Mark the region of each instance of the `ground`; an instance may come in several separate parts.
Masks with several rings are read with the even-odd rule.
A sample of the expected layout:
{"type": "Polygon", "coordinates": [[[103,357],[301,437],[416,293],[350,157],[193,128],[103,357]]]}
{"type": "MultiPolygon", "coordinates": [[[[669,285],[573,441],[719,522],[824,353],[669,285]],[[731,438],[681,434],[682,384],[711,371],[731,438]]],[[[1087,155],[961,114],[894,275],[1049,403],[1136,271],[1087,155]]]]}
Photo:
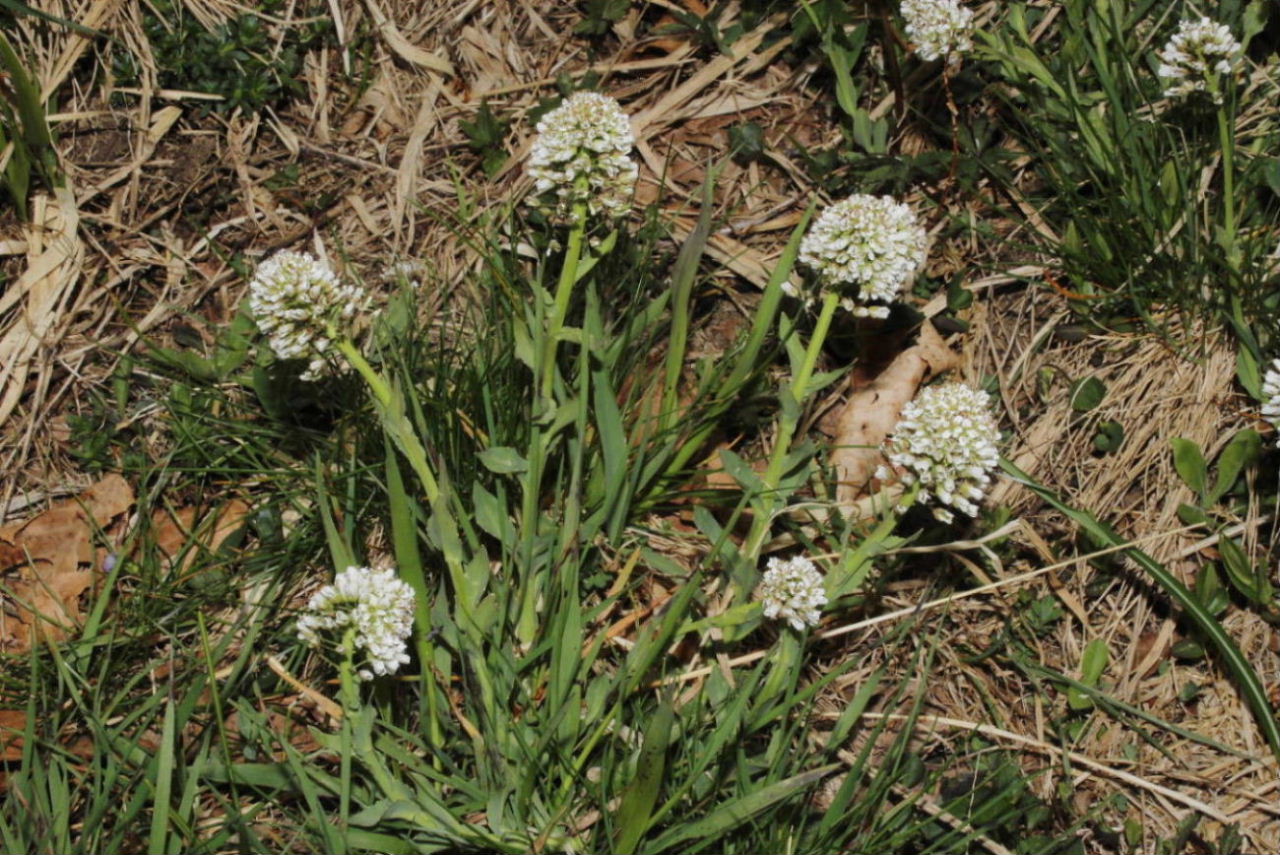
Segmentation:
{"type": "MultiPolygon", "coordinates": [[[[173,84],[145,21],[151,4],[122,0],[77,5],[41,0],[36,7],[114,36],[112,43],[19,15],[13,33],[50,103],[62,189],[35,185],[29,222],[14,208],[0,214],[0,365],[0,505],[13,565],[37,553],[36,534],[77,546],[56,601],[85,620],[105,557],[94,536],[125,543],[139,526],[152,530],[172,573],[185,541],[252,551],[254,538],[232,537],[274,476],[227,470],[193,487],[179,476],[141,484],[135,473],[174,449],[164,404],[174,382],[236,390],[228,377],[173,362],[172,353],[216,359],[222,331],[235,323],[252,267],[279,248],[320,252],[375,290],[392,293],[400,270],[420,282],[416,323],[453,342],[471,306],[483,305],[481,224],[499,223],[531,194],[523,166],[544,101],[583,80],[617,98],[631,116],[640,168],[633,225],[647,216],[664,226],[655,251],[673,259],[709,200],[713,223],[693,298],[694,318],[683,384],[695,384],[695,366],[733,350],[808,206],[836,200],[841,180],[815,166],[812,153],[851,148],[821,51],[799,48],[794,18],[764,3],[650,2],[533,4],[507,0],[401,4],[339,0],[304,11],[334,24],[298,61],[290,97],[237,107],[173,84]],[[76,503],[55,505],[92,489],[112,495],[90,527],[76,503]],[[121,52],[134,56],[132,77],[122,79],[121,52]]],[[[856,733],[837,753],[851,767],[867,744],[877,759],[909,721],[912,751],[943,773],[916,791],[899,782],[892,797],[964,832],[967,820],[945,805],[988,784],[984,755],[1010,756],[1038,801],[1091,852],[1148,851],[1178,838],[1188,816],[1203,816],[1176,851],[1212,851],[1234,826],[1246,851],[1280,851],[1277,767],[1240,687],[1216,658],[1186,654],[1199,639],[1175,604],[1129,556],[1115,557],[1034,491],[1005,475],[985,502],[1002,513],[948,539],[930,537],[884,554],[893,567],[867,599],[826,618],[802,667],[807,684],[842,668],[815,696],[813,740],[820,741],[872,678],[904,688],[865,699],[864,721],[888,726],[856,733]],[[1069,692],[1062,675],[1103,692],[1095,707],[1069,692]],[[1087,659],[1102,647],[1106,668],[1089,679],[1087,659]]],[[[946,166],[954,126],[998,114],[995,98],[953,101],[923,67],[906,78],[929,102],[906,110],[876,45],[860,99],[869,122],[888,117],[889,150],[900,156],[937,156],[944,167],[896,194],[919,209],[932,236],[926,280],[947,285],[910,296],[914,325],[890,327],[864,348],[865,327],[840,319],[818,367],[851,370],[807,405],[805,434],[822,450],[854,445],[840,419],[895,358],[933,336],[918,380],[941,373],[995,389],[1005,458],[1071,505],[1102,518],[1193,589],[1205,566],[1222,559],[1219,535],[1178,515],[1199,498],[1180,475],[1169,440],[1187,438],[1212,462],[1243,428],[1271,434],[1237,379],[1237,341],[1219,323],[1170,311],[1159,325],[1082,323],[1079,297],[1054,260],[1034,251],[994,180],[965,180],[946,166]],[[1078,379],[1094,377],[1105,391],[1096,406],[1080,407],[1078,379]],[[1124,426],[1117,449],[1098,445],[1110,423],[1124,426]]],[[[638,525],[648,547],[687,569],[712,553],[690,504],[664,503],[638,525]]],[[[1221,623],[1280,707],[1280,633],[1259,609],[1229,608],[1221,623]]],[[[1275,535],[1267,473],[1250,473],[1221,527],[1258,561],[1269,561],[1275,535]]],[[[631,608],[613,614],[607,636],[630,643],[677,588],[655,573],[631,608]]],[[[749,639],[735,648],[689,654],[681,688],[758,660],[770,645],[749,639]]],[[[337,689],[273,660],[280,687],[318,722],[337,689]]],[[[769,426],[716,440],[762,471],[776,437],[769,426]]],[[[238,19],[240,8],[221,2],[185,2],[185,14],[207,30],[238,19]]],[[[301,8],[273,12],[265,51],[298,37],[301,8]]],[[[10,605],[0,635],[13,657],[27,657],[29,626],[10,605]]],[[[26,727],[19,685],[4,687],[0,711],[14,731],[26,727]]],[[[714,452],[697,460],[706,489],[735,486],[714,452]]],[[[532,262],[540,252],[517,233],[491,237],[532,262]]],[[[964,846],[1004,853],[1013,844],[978,831],[964,846]]],[[[832,777],[811,798],[819,810],[843,780],[832,777]]],[[[980,22],[997,18],[1000,4],[975,4],[980,22]]],[[[804,520],[795,530],[818,539],[822,523],[804,520]]],[[[17,763],[22,742],[9,741],[4,761],[17,763]]],[[[1054,33],[1052,11],[1032,37],[1054,33]]],[[[298,607],[315,586],[289,592],[298,607]]],[[[68,747],[88,732],[68,725],[68,747]]],[[[235,590],[223,607],[250,602],[235,590]]],[[[863,496],[842,496],[845,512],[863,496]]]]}

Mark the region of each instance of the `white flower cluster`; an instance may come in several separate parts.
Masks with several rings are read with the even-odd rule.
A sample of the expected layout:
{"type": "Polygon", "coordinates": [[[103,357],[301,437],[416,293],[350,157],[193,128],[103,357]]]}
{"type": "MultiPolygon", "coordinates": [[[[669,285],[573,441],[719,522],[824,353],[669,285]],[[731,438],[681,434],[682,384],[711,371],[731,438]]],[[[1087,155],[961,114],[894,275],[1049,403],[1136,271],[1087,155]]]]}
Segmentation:
{"type": "Polygon", "coordinates": [[[535,194],[555,196],[554,214],[558,219],[569,221],[575,204],[585,203],[591,215],[605,214],[616,217],[625,213],[630,203],[638,172],[636,164],[629,156],[635,142],[628,118],[615,99],[598,93],[580,92],[569,96],[561,106],[545,115],[537,126],[538,135],[530,151],[528,173],[535,182],[535,194]]]}
{"type": "MultiPolygon", "coordinates": [[[[935,499],[942,505],[975,517],[998,461],[997,441],[999,434],[987,393],[957,381],[923,389],[915,399],[903,408],[901,418],[895,427],[887,455],[892,464],[903,469],[902,482],[921,485],[916,501],[927,504],[935,499]]],[[[936,507],[933,514],[943,522],[951,522],[955,516],[945,507],[936,507]]],[[[882,465],[875,475],[882,480],[890,477],[890,471],[882,465]]]]}
{"type": "Polygon", "coordinates": [[[900,10],[905,22],[906,35],[913,42],[915,51],[923,60],[930,61],[945,58],[949,64],[957,62],[962,54],[972,49],[971,35],[973,12],[955,0],[902,0],[900,10]]]}
{"type": "Polygon", "coordinates": [[[771,619],[785,620],[798,632],[807,626],[815,626],[819,624],[821,608],[827,603],[823,577],[811,560],[798,556],[787,560],[771,558],[756,591],[756,596],[762,603],[764,615],[771,619]]]}
{"type": "Polygon", "coordinates": [[[1216,103],[1222,103],[1222,96],[1216,84],[1216,76],[1231,74],[1242,53],[1242,47],[1232,36],[1228,26],[1213,22],[1209,17],[1202,17],[1199,21],[1189,20],[1182,21],[1178,30],[1158,55],[1160,63],[1156,74],[1166,82],[1164,96],[1174,98],[1188,96],[1196,92],[1210,91],[1216,103]]]}
{"type": "Polygon", "coordinates": [[[1261,412],[1264,418],[1277,429],[1277,444],[1280,445],[1280,358],[1277,358],[1265,373],[1262,388],[1263,401],[1261,412]]]}
{"type": "Polygon", "coordinates": [[[354,629],[356,646],[364,651],[367,668],[360,669],[359,674],[363,680],[396,672],[401,665],[410,662],[405,643],[412,630],[414,617],[414,593],[409,585],[398,578],[392,569],[376,571],[366,567],[350,567],[336,575],[334,583],[323,587],[308,601],[307,610],[297,621],[297,637],[312,648],[320,645],[320,633],[354,629]]]}
{"type": "Polygon", "coordinates": [[[890,197],[856,194],[825,209],[811,227],[802,242],[799,259],[817,274],[819,289],[834,289],[841,293],[843,306],[857,316],[888,317],[888,306],[867,306],[868,301],[891,302],[912,278],[926,258],[927,233],[918,223],[910,207],[896,202],[890,197]]]}
{"type": "Polygon", "coordinates": [[[309,254],[282,250],[259,265],[249,288],[249,306],[260,328],[268,337],[271,347],[281,359],[309,359],[309,366],[301,376],[303,380],[316,380],[328,366],[325,355],[330,343],[330,327],[353,315],[360,303],[361,289],[343,284],[332,270],[309,254]]]}

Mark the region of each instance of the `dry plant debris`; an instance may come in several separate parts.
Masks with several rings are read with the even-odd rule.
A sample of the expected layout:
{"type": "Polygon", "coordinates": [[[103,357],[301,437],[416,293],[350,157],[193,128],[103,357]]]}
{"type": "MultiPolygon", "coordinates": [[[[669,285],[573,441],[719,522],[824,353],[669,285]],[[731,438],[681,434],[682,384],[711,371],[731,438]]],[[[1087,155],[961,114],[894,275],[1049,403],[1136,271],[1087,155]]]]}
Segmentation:
{"type": "Polygon", "coordinates": [[[0,526],[0,571],[7,575],[3,612],[0,616],[0,649],[13,654],[25,651],[38,636],[57,641],[82,622],[81,597],[103,577],[108,550],[97,545],[99,536],[134,504],[132,489],[122,476],[109,475],[76,499],[63,501],[30,520],[0,526]]]}

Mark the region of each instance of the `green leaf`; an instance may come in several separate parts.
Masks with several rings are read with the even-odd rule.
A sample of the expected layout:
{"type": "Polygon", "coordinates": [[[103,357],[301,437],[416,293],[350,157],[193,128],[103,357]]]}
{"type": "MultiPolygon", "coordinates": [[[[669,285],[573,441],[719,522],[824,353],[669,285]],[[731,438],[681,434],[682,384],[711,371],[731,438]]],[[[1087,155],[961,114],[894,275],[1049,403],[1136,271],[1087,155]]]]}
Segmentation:
{"type": "Polygon", "coordinates": [[[734,479],[748,496],[753,498],[761,494],[765,489],[764,480],[740,455],[722,447],[719,451],[719,458],[725,472],[734,479]]]}
{"type": "Polygon", "coordinates": [[[1235,483],[1243,469],[1258,459],[1262,449],[1261,436],[1254,430],[1247,428],[1235,434],[1220,454],[1217,463],[1217,475],[1213,489],[1208,495],[1206,504],[1216,503],[1235,483]]]}
{"type": "Polygon", "coordinates": [[[621,855],[632,855],[648,827],[664,775],[667,752],[675,719],[674,706],[668,701],[663,701],[645,729],[644,742],[637,761],[636,776],[624,791],[618,811],[618,829],[613,850],[621,855]]]}
{"type": "Polygon", "coordinates": [[[1186,485],[1192,489],[1198,497],[1204,497],[1207,483],[1207,465],[1199,447],[1196,443],[1181,437],[1176,437],[1171,440],[1174,456],[1175,469],[1186,485]]]}
{"type": "Polygon", "coordinates": [[[497,474],[516,474],[526,472],[528,468],[528,462],[515,448],[508,446],[495,446],[484,450],[477,455],[480,461],[488,470],[497,474]]]}
{"type": "Polygon", "coordinates": [[[1263,170],[1263,176],[1268,186],[1275,195],[1280,196],[1280,158],[1267,158],[1263,170]]]}
{"type": "MultiPolygon", "coordinates": [[[[1082,656],[1081,673],[1080,683],[1090,687],[1096,687],[1108,661],[1109,651],[1105,641],[1101,639],[1094,639],[1087,644],[1082,656]]],[[[1068,702],[1071,709],[1078,711],[1091,709],[1094,705],[1093,700],[1086,694],[1074,688],[1068,688],[1068,702]]]]}
{"type": "Polygon", "coordinates": [[[951,311],[959,311],[969,308],[974,300],[974,294],[963,286],[962,278],[957,277],[949,285],[947,291],[947,308],[951,311]]]}
{"type": "Polygon", "coordinates": [[[1187,525],[1204,525],[1209,526],[1211,522],[1205,511],[1198,507],[1189,504],[1181,503],[1177,510],[1177,515],[1182,522],[1187,525]]]}
{"type": "Polygon", "coordinates": [[[1274,4],[1273,0],[1250,0],[1243,13],[1242,20],[1242,35],[1241,42],[1242,48],[1247,49],[1252,39],[1266,28],[1271,8],[1274,4]]]}
{"type": "Polygon", "coordinates": [[[760,160],[763,156],[766,146],[763,128],[757,122],[749,121],[742,124],[731,126],[729,130],[729,140],[730,148],[736,161],[744,164],[760,160]]]}
{"type": "Polygon", "coordinates": [[[1230,603],[1229,595],[1216,570],[1212,564],[1205,564],[1197,573],[1195,582],[1194,593],[1201,604],[1213,615],[1220,616],[1228,607],[1230,603]]]}
{"type": "Polygon", "coordinates": [[[1218,545],[1218,549],[1229,580],[1236,589],[1254,604],[1261,605],[1269,605],[1273,596],[1272,587],[1264,572],[1254,566],[1240,545],[1232,538],[1221,536],[1218,545]]]}
{"type": "Polygon", "coordinates": [[[175,713],[173,701],[171,697],[166,702],[160,739],[161,745],[157,760],[153,809],[148,845],[149,855],[162,855],[173,850],[168,845],[168,835],[169,815],[171,808],[171,793],[175,763],[175,713]]]}
{"type": "Polygon", "coordinates": [[[1237,355],[1237,377],[1242,387],[1256,400],[1262,400],[1262,376],[1257,358],[1249,347],[1241,347],[1237,355]]]}
{"type": "Polygon", "coordinates": [[[649,848],[653,851],[678,851],[686,847],[678,845],[690,840],[707,839],[717,839],[739,825],[758,819],[763,812],[774,805],[810,787],[840,768],[843,764],[831,764],[787,778],[718,807],[704,817],[677,826],[653,842],[649,848]]]}
{"type": "Polygon", "coordinates": [[[1106,393],[1106,387],[1098,378],[1093,376],[1077,380],[1072,386],[1070,392],[1069,402],[1072,409],[1078,412],[1087,412],[1097,407],[1102,401],[1106,393]]]}
{"type": "Polygon", "coordinates": [[[516,540],[515,530],[508,514],[495,495],[487,490],[477,481],[472,486],[472,503],[475,513],[476,524],[484,531],[508,547],[514,547],[516,540]]]}
{"type": "Polygon", "coordinates": [[[1174,657],[1182,660],[1191,661],[1199,660],[1205,658],[1205,649],[1201,644],[1193,640],[1185,639],[1174,644],[1171,648],[1171,653],[1174,657]]]}
{"type": "Polygon", "coordinates": [[[1093,445],[1096,450],[1102,453],[1112,453],[1118,450],[1122,444],[1125,436],[1124,428],[1120,423],[1114,420],[1106,420],[1099,423],[1097,432],[1093,438],[1093,445]]]}

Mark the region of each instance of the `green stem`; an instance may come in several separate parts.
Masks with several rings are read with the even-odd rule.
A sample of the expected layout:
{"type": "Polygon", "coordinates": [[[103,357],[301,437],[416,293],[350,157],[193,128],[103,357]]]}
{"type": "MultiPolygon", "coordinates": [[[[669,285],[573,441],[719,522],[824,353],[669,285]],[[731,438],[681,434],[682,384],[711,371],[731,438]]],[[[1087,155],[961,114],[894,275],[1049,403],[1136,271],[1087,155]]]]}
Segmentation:
{"type": "Polygon", "coordinates": [[[364,379],[374,398],[384,430],[403,454],[420,480],[429,502],[435,506],[440,495],[437,479],[432,471],[425,451],[405,411],[403,402],[388,383],[369,363],[350,339],[336,334],[331,328],[330,332],[334,345],[347,361],[364,379]]]}
{"type": "Polygon", "coordinates": [[[340,737],[342,750],[340,761],[340,822],[344,837],[348,826],[352,770],[353,740],[353,722],[359,710],[359,695],[354,664],[356,628],[348,627],[344,632],[340,648],[339,674],[340,686],[340,701],[343,712],[340,737]]]}
{"type": "Polygon", "coordinates": [[[829,331],[839,300],[838,294],[829,291],[824,297],[819,316],[800,367],[785,393],[791,396],[794,406],[783,406],[778,434],[766,472],[762,480],[767,495],[762,508],[758,509],[742,553],[753,563],[758,556],[758,552],[770,530],[773,500],[772,492],[778,487],[786,460],[801,417],[801,410],[817,360],[829,331]]]}
{"type": "Polygon", "coordinates": [[[1234,196],[1235,178],[1234,135],[1225,103],[1218,106],[1217,116],[1222,157],[1223,181],[1223,233],[1229,266],[1234,271],[1238,271],[1240,259],[1236,241],[1237,233],[1235,200],[1234,196]]]}
{"type": "Polygon", "coordinates": [[[334,345],[349,363],[361,376],[365,381],[378,404],[383,407],[391,406],[393,400],[393,394],[389,385],[383,377],[377,373],[350,339],[337,333],[332,327],[328,332],[334,345]]]}
{"type": "Polygon", "coordinates": [[[543,347],[541,391],[544,401],[549,401],[553,390],[555,359],[559,336],[566,318],[581,259],[587,221],[587,208],[585,202],[575,203],[572,214],[572,225],[570,229],[564,262],[559,278],[554,298],[552,315],[549,320],[543,347]]]}
{"type": "MultiPolygon", "coordinates": [[[[542,419],[551,417],[554,411],[553,395],[558,342],[577,280],[587,222],[587,207],[585,201],[574,204],[565,257],[553,299],[552,312],[536,351],[535,375],[539,381],[539,397],[534,401],[533,423],[527,455],[528,467],[523,483],[523,492],[521,506],[523,534],[522,565],[527,575],[522,579],[516,633],[522,643],[529,644],[536,631],[535,614],[537,599],[532,571],[534,550],[539,528],[537,524],[541,485],[546,466],[548,445],[554,437],[543,433],[542,419]]],[[[585,191],[585,184],[580,183],[579,189],[585,191]]]]}

